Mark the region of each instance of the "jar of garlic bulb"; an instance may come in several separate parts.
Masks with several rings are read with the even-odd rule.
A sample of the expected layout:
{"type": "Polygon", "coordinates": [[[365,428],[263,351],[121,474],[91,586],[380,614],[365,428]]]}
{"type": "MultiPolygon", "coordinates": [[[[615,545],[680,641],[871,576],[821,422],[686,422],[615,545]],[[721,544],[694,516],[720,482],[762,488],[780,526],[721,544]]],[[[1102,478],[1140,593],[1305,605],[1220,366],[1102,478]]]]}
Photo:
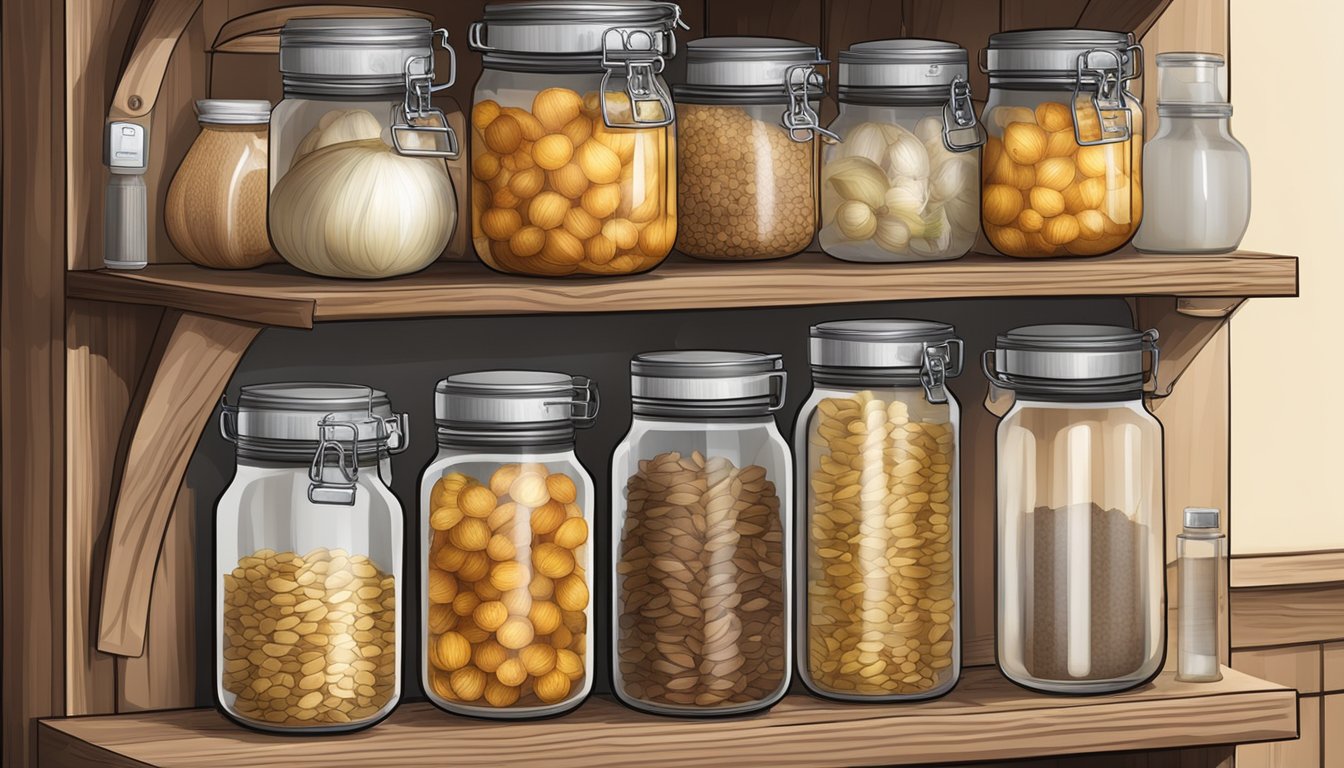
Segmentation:
{"type": "Polygon", "coordinates": [[[1002,254],[1017,257],[1091,256],[1112,252],[1126,244],[1138,228],[1142,212],[1142,168],[1143,114],[1139,100],[1129,92],[1127,83],[1141,75],[1142,50],[1131,35],[1116,32],[1066,29],[1007,32],[992,35],[984,59],[991,87],[982,119],[989,134],[983,164],[982,219],[987,239],[1002,254]]]}
{"type": "Polygon", "coordinates": [[[483,54],[483,70],[475,89],[471,119],[472,235],[477,256],[489,266],[502,272],[546,276],[634,274],[652,269],[671,252],[677,231],[673,100],[660,74],[676,47],[674,29],[681,24],[678,5],[640,0],[612,0],[608,2],[567,5],[542,1],[486,5],[483,20],[472,25],[468,45],[483,54]]]}
{"type": "Polygon", "coordinates": [[[432,105],[430,93],[452,85],[456,60],[445,30],[435,30],[422,18],[307,18],[288,21],[281,30],[280,64],[285,96],[272,113],[268,226],[273,246],[287,262],[309,273],[342,278],[382,278],[419,271],[444,252],[456,224],[456,198],[446,161],[458,156],[458,139],[441,108],[432,105]],[[434,39],[439,37],[449,63],[446,83],[436,83],[434,39]]]}
{"type": "Polygon", "coordinates": [[[826,253],[842,260],[860,262],[899,262],[956,259],[970,251],[979,227],[978,178],[983,131],[977,124],[968,83],[968,52],[953,43],[932,40],[904,39],[858,43],[839,55],[838,99],[841,113],[829,127],[845,139],[826,148],[822,165],[820,246],[826,253]]]}

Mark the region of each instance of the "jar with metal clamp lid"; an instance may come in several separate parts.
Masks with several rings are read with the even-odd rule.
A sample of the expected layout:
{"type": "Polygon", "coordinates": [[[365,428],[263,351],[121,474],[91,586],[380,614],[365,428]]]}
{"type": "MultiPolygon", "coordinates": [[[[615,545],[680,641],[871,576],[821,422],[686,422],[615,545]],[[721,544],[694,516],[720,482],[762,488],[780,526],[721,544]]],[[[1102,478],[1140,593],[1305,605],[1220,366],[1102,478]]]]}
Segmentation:
{"type": "Polygon", "coordinates": [[[439,452],[421,476],[419,541],[422,549],[422,613],[424,652],[420,665],[425,692],[437,707],[459,714],[509,719],[555,715],[575,708],[587,697],[593,682],[593,544],[591,536],[595,498],[591,477],[575,455],[575,429],[590,427],[598,412],[598,389],[589,379],[559,373],[516,370],[496,370],[452,375],[438,383],[434,399],[439,452]]]}
{"type": "Polygon", "coordinates": [[[982,69],[989,75],[990,89],[982,120],[989,134],[984,153],[981,216],[987,239],[1002,255],[1027,258],[1098,255],[1115,251],[1129,241],[1143,217],[1142,177],[1143,112],[1139,99],[1129,92],[1128,83],[1141,76],[1143,51],[1131,35],[1117,32],[1067,29],[1004,32],[992,35],[982,55],[982,69]]]}
{"type": "Polygon", "coordinates": [[[457,223],[456,197],[446,161],[459,155],[458,139],[442,109],[431,102],[431,94],[451,86],[455,77],[455,55],[444,30],[433,30],[427,20],[418,18],[306,18],[287,21],[280,33],[280,66],[285,96],[271,114],[270,188],[268,226],[272,242],[283,259],[303,270],[325,276],[349,278],[383,278],[421,270],[443,253],[457,223]],[[448,57],[446,82],[436,82],[435,40],[448,57]]]}
{"type": "Polygon", "coordinates": [[[744,260],[779,258],[799,253],[812,242],[816,221],[815,136],[827,134],[815,111],[824,90],[824,77],[816,68],[825,64],[817,47],[794,40],[750,37],[712,37],[692,41],[686,45],[686,81],[672,87],[678,113],[678,250],[705,259],[744,260]]]}
{"type": "Polygon", "coordinates": [[[959,589],[959,404],[947,388],[948,380],[962,373],[964,345],[950,324],[913,320],[856,320],[821,323],[811,329],[811,362],[814,390],[797,417],[795,436],[799,499],[807,499],[798,517],[798,535],[803,547],[797,615],[798,667],[807,686],[820,696],[851,701],[895,701],[931,698],[949,692],[959,679],[961,652],[959,589]]]}
{"type": "Polygon", "coordinates": [[[671,252],[677,228],[673,101],[661,76],[666,60],[676,54],[675,28],[682,26],[679,7],[671,3],[613,0],[597,3],[518,2],[486,5],[483,19],[471,26],[469,46],[483,54],[483,70],[475,89],[472,117],[472,234],[477,255],[491,268],[510,273],[547,276],[632,274],[652,269],[671,252]]]}
{"type": "Polygon", "coordinates": [[[829,128],[844,137],[844,142],[825,147],[822,169],[822,227],[818,241],[827,254],[846,261],[871,262],[927,261],[960,258],[973,247],[979,228],[980,147],[984,142],[984,131],[978,124],[971,99],[967,52],[955,44],[931,40],[903,39],[857,43],[839,54],[838,98],[840,113],[829,128]]]}
{"type": "Polygon", "coordinates": [[[338,732],[368,727],[387,716],[399,701],[401,644],[402,508],[390,489],[390,454],[405,450],[409,434],[405,414],[394,414],[385,393],[362,386],[312,383],[280,383],[243,386],[236,405],[222,405],[221,431],[236,447],[236,474],[216,505],[216,698],[223,713],[246,726],[274,732],[338,732]]]}

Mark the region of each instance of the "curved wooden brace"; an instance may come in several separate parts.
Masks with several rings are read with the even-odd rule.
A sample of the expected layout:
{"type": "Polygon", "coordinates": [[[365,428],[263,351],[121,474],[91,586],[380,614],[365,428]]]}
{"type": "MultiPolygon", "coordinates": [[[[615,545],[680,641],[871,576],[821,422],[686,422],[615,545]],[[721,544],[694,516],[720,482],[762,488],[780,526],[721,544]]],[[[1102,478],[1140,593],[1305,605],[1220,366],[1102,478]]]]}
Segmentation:
{"type": "Polygon", "coordinates": [[[109,119],[123,119],[142,118],[147,122],[147,116],[153,110],[166,74],[170,58],[188,23],[200,8],[202,0],[157,0],[151,7],[130,59],[120,80],[110,108],[109,119]]]}
{"type": "Polygon", "coordinates": [[[220,30],[209,52],[273,54],[278,53],[280,28],[290,19],[345,16],[365,18],[404,17],[415,17],[433,20],[432,15],[418,11],[381,6],[335,5],[305,5],[261,10],[231,19],[220,30]]]}
{"type": "Polygon", "coordinates": [[[1143,329],[1155,328],[1159,331],[1160,364],[1157,378],[1151,384],[1150,397],[1163,398],[1169,396],[1179,379],[1201,351],[1244,302],[1245,298],[1198,298],[1142,297],[1133,300],[1132,306],[1136,328],[1143,329]]]}
{"type": "Polygon", "coordinates": [[[128,415],[126,430],[133,430],[127,447],[112,519],[100,615],[98,649],[106,653],[136,657],[143,653],[149,604],[155,568],[174,503],[192,452],[239,360],[262,327],[212,316],[169,310],[161,321],[151,356],[136,396],[143,408],[128,415]]]}

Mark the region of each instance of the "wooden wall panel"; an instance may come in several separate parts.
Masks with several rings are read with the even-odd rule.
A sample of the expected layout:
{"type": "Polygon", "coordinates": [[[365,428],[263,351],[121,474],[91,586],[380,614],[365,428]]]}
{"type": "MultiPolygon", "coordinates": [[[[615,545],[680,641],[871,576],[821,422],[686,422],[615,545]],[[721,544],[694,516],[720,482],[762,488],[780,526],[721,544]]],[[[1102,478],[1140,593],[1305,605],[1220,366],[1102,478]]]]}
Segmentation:
{"type": "Polygon", "coordinates": [[[1324,768],[1335,768],[1339,766],[1344,766],[1344,695],[1324,696],[1321,729],[1324,741],[1322,751],[1324,768]]]}
{"type": "Polygon", "coordinates": [[[1320,693],[1322,681],[1322,653],[1319,643],[1284,648],[1237,650],[1232,651],[1232,666],[1236,669],[1256,677],[1297,689],[1302,694],[1320,693]]]}
{"type": "Polygon", "coordinates": [[[1331,693],[1344,692],[1344,642],[1325,644],[1323,652],[1323,687],[1326,692],[1331,693]]]}
{"type": "Polygon", "coordinates": [[[1299,739],[1238,746],[1236,754],[1236,768],[1333,768],[1340,764],[1329,762],[1322,763],[1322,696],[1308,696],[1299,698],[1299,722],[1300,734],[1299,739]]]}
{"type": "Polygon", "coordinates": [[[1234,592],[1231,600],[1232,646],[1239,647],[1286,645],[1317,641],[1334,641],[1344,637],[1344,583],[1338,585],[1240,590],[1234,592]]]}
{"type": "Polygon", "coordinates": [[[1166,10],[1141,38],[1145,53],[1143,84],[1133,86],[1136,93],[1142,96],[1146,119],[1145,128],[1148,139],[1154,135],[1158,124],[1157,106],[1156,53],[1177,50],[1220,53],[1227,56],[1229,52],[1229,0],[1169,0],[1166,10]]]}

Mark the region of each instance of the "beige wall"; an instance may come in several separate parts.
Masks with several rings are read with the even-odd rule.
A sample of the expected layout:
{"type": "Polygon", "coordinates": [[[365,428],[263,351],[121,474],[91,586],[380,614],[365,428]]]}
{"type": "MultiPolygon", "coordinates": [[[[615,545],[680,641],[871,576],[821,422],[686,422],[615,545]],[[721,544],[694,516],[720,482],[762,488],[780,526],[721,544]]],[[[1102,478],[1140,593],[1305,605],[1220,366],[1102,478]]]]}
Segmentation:
{"type": "Polygon", "coordinates": [[[1242,248],[1300,256],[1300,299],[1253,299],[1237,314],[1232,325],[1232,551],[1242,553],[1344,548],[1344,348],[1344,154],[1337,140],[1323,138],[1338,133],[1344,125],[1344,103],[1332,72],[1343,49],[1338,35],[1344,28],[1344,2],[1332,0],[1231,0],[1233,133],[1247,146],[1252,158],[1253,214],[1242,248]]]}

